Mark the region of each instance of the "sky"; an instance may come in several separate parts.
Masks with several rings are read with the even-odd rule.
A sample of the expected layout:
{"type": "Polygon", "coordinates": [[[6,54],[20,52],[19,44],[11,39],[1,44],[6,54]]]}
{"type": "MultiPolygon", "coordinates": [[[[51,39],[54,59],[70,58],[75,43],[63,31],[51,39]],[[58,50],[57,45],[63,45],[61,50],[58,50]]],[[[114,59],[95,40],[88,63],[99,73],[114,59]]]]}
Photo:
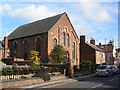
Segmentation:
{"type": "Polygon", "coordinates": [[[109,40],[114,39],[116,48],[118,47],[118,0],[80,0],[82,1],[76,0],[71,0],[73,1],[66,0],[62,1],[64,0],[55,1],[57,0],[45,0],[47,1],[41,0],[19,0],[19,3],[18,0],[2,0],[0,3],[0,40],[3,40],[4,36],[8,35],[12,32],[17,28],[22,25],[39,20],[52,16],[65,12],[66,12],[74,28],[77,33],[78,37],[79,37],[84,34],[86,37],[86,41],[88,41],[91,39],[89,38],[94,38],[96,40],[96,44],[99,44],[100,42],[105,45],[105,37],[107,41],[106,42],[109,42],[109,40]]]}

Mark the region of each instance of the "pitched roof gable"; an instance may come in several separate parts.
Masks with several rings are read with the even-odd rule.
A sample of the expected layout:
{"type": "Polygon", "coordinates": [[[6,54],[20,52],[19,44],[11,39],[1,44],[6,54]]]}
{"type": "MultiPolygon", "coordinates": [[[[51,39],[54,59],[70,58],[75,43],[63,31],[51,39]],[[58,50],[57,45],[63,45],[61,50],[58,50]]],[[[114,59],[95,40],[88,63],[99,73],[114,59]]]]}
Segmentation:
{"type": "Polygon", "coordinates": [[[98,51],[104,52],[102,50],[95,45],[91,44],[90,44],[87,42],[85,43],[94,49],[98,51]]]}
{"type": "Polygon", "coordinates": [[[23,25],[19,27],[15,30],[8,36],[8,40],[10,40],[24,37],[29,36],[30,36],[34,35],[48,32],[54,25],[56,22],[57,24],[57,22],[65,13],[64,11],[64,13],[56,15],[56,16],[49,17],[44,19],[40,20],[30,23],[23,25]]]}

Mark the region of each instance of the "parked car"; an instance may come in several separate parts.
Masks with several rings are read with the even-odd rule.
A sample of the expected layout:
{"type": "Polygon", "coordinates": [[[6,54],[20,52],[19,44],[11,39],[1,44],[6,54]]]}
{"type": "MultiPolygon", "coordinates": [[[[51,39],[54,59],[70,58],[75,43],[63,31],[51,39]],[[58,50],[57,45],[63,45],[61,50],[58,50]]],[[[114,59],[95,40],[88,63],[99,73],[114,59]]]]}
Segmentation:
{"type": "Polygon", "coordinates": [[[113,66],[113,69],[114,73],[118,73],[119,70],[117,66],[113,66]]]}
{"type": "Polygon", "coordinates": [[[120,66],[118,66],[118,72],[120,75],[120,66]]]}
{"type": "Polygon", "coordinates": [[[113,67],[109,65],[100,65],[102,66],[98,66],[96,70],[96,76],[112,76],[114,74],[113,67]]]}

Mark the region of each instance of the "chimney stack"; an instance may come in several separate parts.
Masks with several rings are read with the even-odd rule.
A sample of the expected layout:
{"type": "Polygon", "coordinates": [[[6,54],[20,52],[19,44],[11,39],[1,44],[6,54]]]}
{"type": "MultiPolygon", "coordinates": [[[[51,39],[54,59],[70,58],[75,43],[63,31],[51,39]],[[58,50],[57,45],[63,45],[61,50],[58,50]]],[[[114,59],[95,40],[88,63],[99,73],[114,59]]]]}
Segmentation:
{"type": "Polygon", "coordinates": [[[85,35],[81,35],[80,38],[80,43],[85,43],[85,35]]]}
{"type": "Polygon", "coordinates": [[[7,54],[8,46],[8,37],[6,35],[4,38],[4,58],[7,58],[7,54]]]}
{"type": "Polygon", "coordinates": [[[95,45],[95,39],[91,38],[90,43],[91,44],[95,45]]]}

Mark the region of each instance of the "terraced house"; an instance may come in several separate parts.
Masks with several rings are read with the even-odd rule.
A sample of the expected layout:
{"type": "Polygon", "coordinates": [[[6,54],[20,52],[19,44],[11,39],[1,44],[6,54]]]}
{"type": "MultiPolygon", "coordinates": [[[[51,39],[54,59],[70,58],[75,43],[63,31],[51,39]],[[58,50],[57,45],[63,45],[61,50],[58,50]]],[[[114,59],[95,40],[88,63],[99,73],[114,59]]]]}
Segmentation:
{"type": "Polygon", "coordinates": [[[95,45],[95,39],[91,38],[90,43],[86,42],[85,37],[86,36],[82,35],[80,37],[80,62],[85,61],[91,61],[91,63],[95,65],[96,64],[100,64],[105,63],[105,53],[99,48],[95,45]]]}
{"type": "Polygon", "coordinates": [[[10,57],[23,58],[25,59],[23,60],[29,60],[31,55],[30,52],[31,50],[35,50],[39,51],[41,58],[43,61],[47,61],[49,60],[48,56],[53,48],[56,44],[63,45],[64,49],[65,49],[68,61],[72,63],[71,65],[79,65],[79,39],[68,17],[66,13],[62,13],[55,16],[49,17],[45,19],[40,20],[30,23],[23,25],[19,27],[15,30],[8,36],[8,40],[10,51],[10,57]]]}

